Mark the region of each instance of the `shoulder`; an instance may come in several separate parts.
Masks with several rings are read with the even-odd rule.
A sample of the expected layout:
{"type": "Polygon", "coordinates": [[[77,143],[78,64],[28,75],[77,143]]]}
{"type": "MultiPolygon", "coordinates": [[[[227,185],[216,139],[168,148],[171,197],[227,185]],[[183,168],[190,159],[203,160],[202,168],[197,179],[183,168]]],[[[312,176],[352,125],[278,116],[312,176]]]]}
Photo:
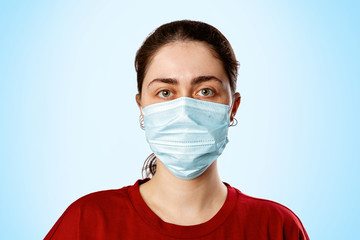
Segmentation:
{"type": "Polygon", "coordinates": [[[104,190],[91,193],[84,196],[78,199],[71,204],[65,211],[62,217],[79,221],[84,224],[93,221],[98,221],[104,218],[104,217],[111,216],[115,213],[123,216],[129,211],[131,211],[132,207],[131,201],[129,199],[129,190],[131,186],[126,186],[119,189],[104,190]]]}
{"type": "Polygon", "coordinates": [[[118,189],[104,190],[91,193],[84,196],[78,199],[69,206],[69,208],[79,209],[98,208],[105,208],[113,205],[114,204],[119,205],[119,203],[124,203],[125,205],[128,201],[128,190],[130,186],[125,186],[125,187],[118,189]]]}
{"type": "Polygon", "coordinates": [[[131,207],[128,195],[128,190],[130,186],[127,186],[120,189],[117,189],[100,191],[88,194],[80,198],[71,204],[65,211],[57,221],[45,238],[45,240],[52,239],[79,239],[75,237],[85,232],[89,232],[90,227],[93,230],[97,228],[101,228],[107,220],[116,214],[122,216],[126,215],[131,207]]]}
{"type": "Polygon", "coordinates": [[[287,207],[277,202],[265,199],[253,197],[242,193],[238,190],[238,203],[239,203],[256,212],[261,212],[262,217],[263,216],[271,216],[272,218],[277,217],[285,220],[286,219],[290,219],[294,221],[298,221],[299,219],[294,212],[287,207]]]}
{"type": "Polygon", "coordinates": [[[286,235],[303,236],[298,239],[309,239],[305,229],[301,221],[297,215],[291,210],[287,207],[281,204],[274,201],[254,197],[244,194],[237,189],[234,189],[238,192],[237,205],[237,210],[242,216],[245,215],[246,220],[253,223],[258,225],[260,228],[262,227],[275,232],[282,232],[286,235]]]}

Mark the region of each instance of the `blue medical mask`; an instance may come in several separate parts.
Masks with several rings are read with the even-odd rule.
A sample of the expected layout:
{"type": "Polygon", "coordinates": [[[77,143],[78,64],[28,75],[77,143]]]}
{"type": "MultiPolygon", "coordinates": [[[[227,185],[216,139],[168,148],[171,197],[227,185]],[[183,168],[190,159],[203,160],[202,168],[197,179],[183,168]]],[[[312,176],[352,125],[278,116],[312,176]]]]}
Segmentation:
{"type": "Polygon", "coordinates": [[[145,135],[151,149],[156,156],[168,169],[172,173],[177,177],[183,179],[193,179],[199,176],[220,156],[228,142],[227,131],[230,123],[229,116],[230,107],[227,105],[194,99],[186,97],[182,97],[174,100],[153,104],[142,109],[144,117],[145,135]]]}

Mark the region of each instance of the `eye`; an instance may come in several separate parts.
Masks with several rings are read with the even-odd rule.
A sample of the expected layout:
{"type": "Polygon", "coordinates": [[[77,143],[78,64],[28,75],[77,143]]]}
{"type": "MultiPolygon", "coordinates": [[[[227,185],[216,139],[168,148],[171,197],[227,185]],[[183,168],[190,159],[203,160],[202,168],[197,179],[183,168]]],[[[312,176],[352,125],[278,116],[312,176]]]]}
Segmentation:
{"type": "Polygon", "coordinates": [[[163,98],[167,98],[173,96],[173,94],[170,90],[164,89],[166,90],[161,90],[157,95],[163,98]]]}
{"type": "Polygon", "coordinates": [[[197,93],[201,96],[206,96],[204,97],[211,96],[214,94],[214,91],[210,89],[206,88],[204,89],[202,89],[197,93]]]}

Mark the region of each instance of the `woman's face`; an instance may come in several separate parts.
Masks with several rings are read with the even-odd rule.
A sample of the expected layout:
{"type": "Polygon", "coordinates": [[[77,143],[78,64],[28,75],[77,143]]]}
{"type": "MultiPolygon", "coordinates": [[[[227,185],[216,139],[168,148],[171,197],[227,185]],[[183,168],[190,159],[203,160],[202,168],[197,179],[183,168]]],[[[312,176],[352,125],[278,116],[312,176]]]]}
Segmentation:
{"type": "Polygon", "coordinates": [[[181,97],[188,97],[233,106],[233,110],[231,116],[235,115],[238,106],[240,102],[240,95],[237,93],[233,96],[231,92],[230,83],[221,61],[217,58],[206,43],[194,41],[188,41],[184,42],[177,42],[168,44],[160,48],[155,54],[149,64],[143,83],[141,97],[138,93],[136,99],[140,109],[152,104],[172,100],[181,97]],[[234,100],[236,104],[232,104],[234,100]]]}

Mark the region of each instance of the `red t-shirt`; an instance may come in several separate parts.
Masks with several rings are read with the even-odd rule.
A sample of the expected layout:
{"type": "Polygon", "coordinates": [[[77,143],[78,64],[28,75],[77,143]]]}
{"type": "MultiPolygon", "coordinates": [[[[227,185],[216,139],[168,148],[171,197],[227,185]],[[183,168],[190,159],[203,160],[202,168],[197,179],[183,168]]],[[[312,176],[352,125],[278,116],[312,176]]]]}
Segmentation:
{"type": "Polygon", "coordinates": [[[227,184],[228,194],[223,206],[213,218],[204,223],[191,226],[182,226],[163,222],[146,204],[139,193],[139,185],[148,180],[138,180],[133,186],[129,186],[116,190],[111,190],[96,192],[82,197],[69,206],[44,239],[51,240],[63,239],[67,240],[84,239],[104,239],[108,240],[117,239],[155,240],[168,239],[195,239],[208,240],[213,239],[220,240],[224,239],[265,240],[290,240],[309,239],[300,219],[289,209],[277,203],[271,201],[249,197],[227,184]]]}

